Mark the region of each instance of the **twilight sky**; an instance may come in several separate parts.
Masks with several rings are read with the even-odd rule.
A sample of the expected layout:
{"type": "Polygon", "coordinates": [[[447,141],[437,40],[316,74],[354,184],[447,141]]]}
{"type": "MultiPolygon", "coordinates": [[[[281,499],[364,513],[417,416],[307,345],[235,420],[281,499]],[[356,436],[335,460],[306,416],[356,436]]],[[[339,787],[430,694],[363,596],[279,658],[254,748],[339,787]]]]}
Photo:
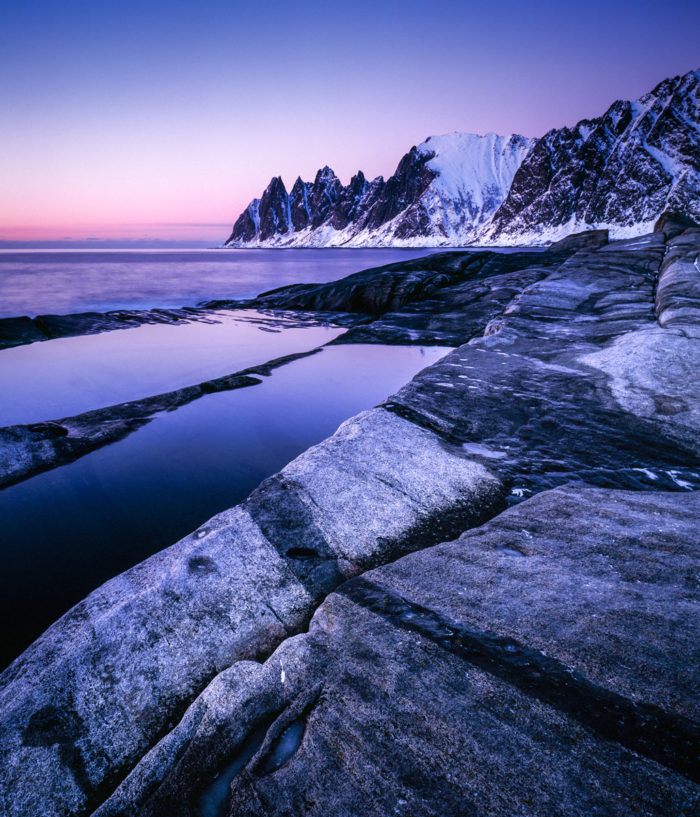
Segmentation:
{"type": "Polygon", "coordinates": [[[404,151],[431,135],[455,130],[541,135],[549,129],[602,113],[615,98],[637,98],[665,77],[700,67],[700,3],[694,0],[590,0],[584,3],[447,0],[356,0],[352,2],[180,0],[6,0],[0,22],[0,240],[79,238],[197,238],[218,243],[226,238],[234,218],[279,173],[289,188],[298,174],[312,180],[318,166],[330,164],[345,184],[359,167],[369,176],[391,174],[404,151]]]}

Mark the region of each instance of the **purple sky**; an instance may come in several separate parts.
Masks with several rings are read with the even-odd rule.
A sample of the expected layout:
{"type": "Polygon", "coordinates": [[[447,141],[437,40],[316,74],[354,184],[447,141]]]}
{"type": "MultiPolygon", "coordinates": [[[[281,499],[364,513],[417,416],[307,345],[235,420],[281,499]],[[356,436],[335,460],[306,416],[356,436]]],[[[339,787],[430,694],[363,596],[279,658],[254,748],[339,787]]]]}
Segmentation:
{"type": "Polygon", "coordinates": [[[637,98],[665,77],[700,67],[700,2],[590,1],[585,4],[506,2],[495,3],[358,0],[352,3],[191,1],[36,0],[6,4],[0,29],[0,241],[96,237],[224,240],[237,214],[278,173],[290,187],[297,175],[312,179],[318,167],[329,163],[345,183],[360,168],[369,176],[391,174],[404,151],[431,135],[455,130],[540,135],[549,129],[602,113],[615,98],[637,98]]]}

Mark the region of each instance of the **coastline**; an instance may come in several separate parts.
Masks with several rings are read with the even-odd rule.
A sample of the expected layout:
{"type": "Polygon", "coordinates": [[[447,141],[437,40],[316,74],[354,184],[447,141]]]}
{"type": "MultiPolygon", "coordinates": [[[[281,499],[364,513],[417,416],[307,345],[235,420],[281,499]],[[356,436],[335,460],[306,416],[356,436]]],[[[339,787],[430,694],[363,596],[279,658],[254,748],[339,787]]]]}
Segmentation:
{"type": "Polygon", "coordinates": [[[602,234],[583,235],[525,259],[485,252],[471,271],[462,257],[420,259],[315,287],[299,285],[245,302],[246,307],[311,310],[344,308],[366,319],[347,336],[403,343],[450,339],[459,348],[425,370],[385,403],[346,422],[333,437],[309,450],[259,487],[246,502],[219,515],[190,536],[101,587],[60,620],[0,676],[5,717],[0,742],[11,749],[1,788],[13,792],[10,815],[38,802],[47,816],[70,806],[77,813],[196,813],[209,784],[263,722],[268,725],[261,745],[226,795],[237,813],[263,814],[313,769],[309,790],[327,814],[384,813],[387,796],[427,811],[437,764],[458,777],[438,786],[437,814],[470,797],[492,797],[499,786],[512,797],[544,775],[553,787],[551,753],[562,755],[556,767],[587,779],[591,752],[607,785],[580,798],[570,791],[570,814],[588,813],[594,806],[618,815],[638,806],[661,816],[670,802],[681,808],[697,796],[697,782],[680,757],[672,759],[674,740],[694,740],[694,707],[688,693],[694,650],[676,616],[697,616],[698,596],[683,586],[682,575],[698,558],[691,545],[700,477],[696,383],[686,376],[700,361],[700,286],[692,264],[700,246],[700,230],[665,219],[649,237],[609,243],[602,234]],[[587,681],[588,702],[613,694],[628,704],[654,707],[669,751],[630,739],[624,721],[591,726],[573,705],[553,702],[552,691],[534,693],[523,667],[506,676],[487,659],[482,635],[478,662],[459,640],[475,628],[498,640],[510,638],[561,663],[537,666],[545,688],[564,667],[587,681]],[[412,745],[407,718],[433,718],[451,699],[438,670],[426,674],[437,690],[433,698],[408,683],[430,658],[447,678],[466,671],[469,678],[461,706],[481,711],[487,699],[501,722],[479,716],[469,728],[485,770],[472,792],[454,762],[456,747],[448,722],[440,733],[421,728],[412,745]],[[392,736],[339,755],[320,747],[350,745],[376,719],[392,736]],[[524,618],[507,622],[488,588],[496,576],[524,618]],[[387,752],[395,784],[374,804],[360,782],[368,778],[374,792],[383,773],[380,752],[387,752]],[[639,541],[667,553],[664,572],[637,567],[639,541]],[[527,768],[502,772],[504,742],[512,740],[531,758],[527,768]],[[571,629],[567,608],[579,605],[579,615],[600,616],[591,637],[571,629]],[[349,793],[332,791],[322,780],[340,766],[358,786],[349,793]],[[633,591],[642,572],[646,583],[658,585],[654,610],[633,591]],[[294,722],[305,736],[287,756],[278,746],[294,722]],[[51,750],[80,736],[80,755],[51,750]],[[58,719],[46,741],[30,726],[58,719]],[[481,581],[485,591],[460,600],[457,587],[476,587],[481,581]],[[650,521],[661,514],[677,549],[650,521]],[[550,569],[557,573],[557,599],[546,592],[550,569]],[[39,779],[62,782],[57,792],[42,788],[39,779]],[[585,751],[566,755],[567,742],[581,743],[585,751]],[[646,660],[657,668],[650,678],[641,675],[646,660]],[[352,702],[346,715],[337,701],[347,694],[352,702]],[[362,683],[373,685],[377,698],[362,694],[362,683]],[[385,723],[383,705],[397,712],[385,723]],[[553,622],[542,631],[543,613],[553,622]]]}

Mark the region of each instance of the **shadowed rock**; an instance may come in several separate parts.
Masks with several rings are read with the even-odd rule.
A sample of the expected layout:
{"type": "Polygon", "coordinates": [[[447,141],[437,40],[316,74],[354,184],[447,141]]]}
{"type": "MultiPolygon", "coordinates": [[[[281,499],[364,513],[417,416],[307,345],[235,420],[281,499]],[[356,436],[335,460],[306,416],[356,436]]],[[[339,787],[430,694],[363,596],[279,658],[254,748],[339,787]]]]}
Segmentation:
{"type": "Polygon", "coordinates": [[[448,252],[365,270],[327,284],[298,284],[269,291],[248,302],[212,301],[203,306],[213,308],[249,307],[263,309],[304,310],[334,313],[358,313],[362,318],[357,327],[337,339],[336,343],[374,343],[458,345],[481,333],[488,322],[499,314],[514,296],[525,286],[558,266],[573,253],[606,245],[608,238],[606,230],[568,236],[545,252],[498,253],[489,251],[448,252]]]}
{"type": "Polygon", "coordinates": [[[212,311],[191,307],[179,309],[127,310],[116,310],[105,313],[89,312],[64,315],[41,315],[34,318],[0,318],[0,349],[50,339],[100,333],[117,329],[131,328],[146,324],[177,324],[193,321],[201,321],[209,323],[218,323],[216,316],[212,311]]]}

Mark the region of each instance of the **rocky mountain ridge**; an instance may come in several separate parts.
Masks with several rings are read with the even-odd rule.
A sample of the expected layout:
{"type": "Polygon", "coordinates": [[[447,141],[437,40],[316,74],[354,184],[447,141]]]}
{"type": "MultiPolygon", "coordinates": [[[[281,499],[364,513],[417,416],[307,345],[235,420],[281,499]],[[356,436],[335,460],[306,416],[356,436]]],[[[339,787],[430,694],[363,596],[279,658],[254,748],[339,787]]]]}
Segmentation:
{"type": "Polygon", "coordinates": [[[627,237],[647,233],[664,210],[676,210],[696,219],[700,216],[700,71],[692,71],[683,76],[667,79],[637,101],[617,101],[599,118],[579,122],[575,127],[552,130],[538,141],[518,170],[506,198],[496,213],[483,237],[503,243],[528,243],[555,240],[566,234],[591,227],[611,229],[614,235],[627,237]]]}
{"type": "Polygon", "coordinates": [[[465,236],[474,239],[478,228],[489,220],[505,197],[517,169],[535,141],[519,135],[501,136],[455,133],[429,138],[421,145],[412,147],[399,163],[394,174],[385,180],[380,176],[369,182],[360,170],[345,188],[330,167],[318,171],[312,184],[298,178],[288,194],[281,177],[273,178],[260,199],[253,200],[236,222],[226,247],[279,246],[397,246],[450,245],[464,243],[465,236]]]}
{"type": "Polygon", "coordinates": [[[260,199],[254,199],[235,223],[226,247],[444,246],[545,244],[585,229],[609,229],[614,237],[631,237],[649,232],[662,212],[670,209],[700,218],[700,69],[665,80],[637,101],[616,100],[600,118],[581,120],[576,126],[553,129],[541,138],[455,133],[431,138],[407,152],[390,178],[368,181],[360,170],[345,187],[329,167],[319,170],[312,184],[298,178],[288,194],[281,177],[273,178],[260,199]]]}

